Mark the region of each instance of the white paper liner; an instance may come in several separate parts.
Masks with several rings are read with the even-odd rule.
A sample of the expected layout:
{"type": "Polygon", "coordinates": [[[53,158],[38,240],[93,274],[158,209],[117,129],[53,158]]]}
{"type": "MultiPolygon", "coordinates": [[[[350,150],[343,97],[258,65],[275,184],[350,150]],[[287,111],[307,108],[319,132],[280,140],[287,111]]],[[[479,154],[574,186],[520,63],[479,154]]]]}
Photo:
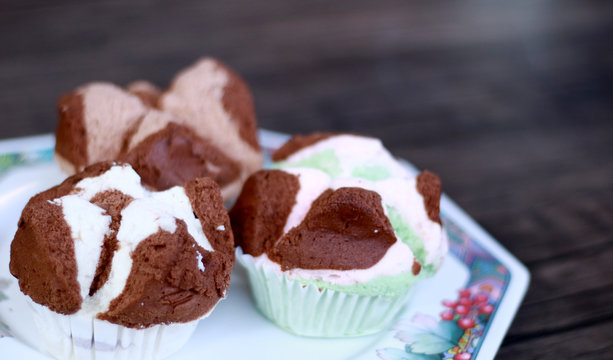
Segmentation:
{"type": "Polygon", "coordinates": [[[270,267],[255,264],[254,259],[251,255],[243,254],[241,250],[237,247],[237,259],[246,268],[250,282],[253,295],[257,308],[269,319],[283,329],[297,335],[315,337],[349,337],[369,335],[386,329],[400,312],[407,304],[413,293],[414,286],[410,287],[405,294],[392,298],[381,296],[367,296],[348,294],[338,291],[327,289],[320,289],[312,284],[304,284],[299,281],[290,279],[284,275],[280,275],[270,267]]]}
{"type": "Polygon", "coordinates": [[[68,360],[116,360],[163,359],[178,351],[189,339],[195,330],[199,320],[192,321],[187,323],[175,323],[167,325],[157,325],[144,329],[135,329],[126,327],[90,317],[75,315],[64,315],[53,312],[46,307],[35,303],[28,296],[27,300],[33,312],[34,324],[36,329],[30,333],[31,339],[26,339],[29,343],[38,344],[39,350],[57,359],[68,360]]]}

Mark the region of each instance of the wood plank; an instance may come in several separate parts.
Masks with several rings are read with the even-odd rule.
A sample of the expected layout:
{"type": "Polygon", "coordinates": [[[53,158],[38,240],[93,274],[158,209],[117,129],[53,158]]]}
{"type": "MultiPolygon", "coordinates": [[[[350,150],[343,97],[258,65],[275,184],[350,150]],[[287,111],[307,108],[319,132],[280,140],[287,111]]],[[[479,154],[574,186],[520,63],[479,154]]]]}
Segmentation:
{"type": "MultiPolygon", "coordinates": [[[[530,84],[538,86],[537,78],[557,79],[560,72],[565,72],[564,80],[590,71],[582,67],[587,55],[607,40],[607,21],[611,16],[610,6],[604,7],[566,5],[550,9],[556,13],[555,21],[545,22],[524,15],[533,5],[525,1],[512,6],[494,6],[483,3],[471,7],[442,5],[424,6],[399,2],[376,4],[364,1],[330,7],[283,5],[275,2],[267,6],[232,2],[223,5],[191,1],[179,6],[169,3],[126,2],[111,1],[72,3],[0,12],[0,41],[10,56],[0,56],[0,76],[7,91],[0,92],[0,104],[8,118],[21,118],[0,134],[4,137],[32,132],[36,125],[46,132],[54,128],[54,104],[59,94],[92,79],[103,79],[123,84],[141,76],[165,85],[173,73],[201,54],[218,55],[238,68],[253,85],[263,126],[284,131],[309,131],[325,128],[370,130],[360,125],[389,119],[397,123],[432,110],[430,117],[457,121],[478,114],[484,118],[516,111],[518,116],[506,116],[507,121],[529,119],[524,109],[538,108],[544,102],[531,100],[530,84]],[[490,104],[489,109],[463,105],[467,97],[497,95],[474,104],[490,104]],[[577,41],[545,42],[552,34],[578,34],[577,41]],[[528,34],[537,41],[526,41],[528,34]]],[[[589,69],[598,70],[594,65],[607,57],[589,56],[589,69]]]]}
{"type": "MultiPolygon", "coordinates": [[[[595,324],[576,328],[558,333],[548,334],[524,341],[518,342],[513,344],[509,343],[505,344],[497,354],[496,359],[528,359],[551,360],[566,359],[599,360],[607,358],[613,349],[613,344],[611,341],[611,333],[613,333],[613,319],[609,318],[595,324]]],[[[560,314],[561,318],[566,314],[560,314]]]]}
{"type": "Polygon", "coordinates": [[[543,334],[559,332],[585,324],[597,323],[603,319],[613,319],[613,292],[610,284],[602,287],[578,292],[573,294],[540,301],[527,301],[521,308],[505,340],[507,344],[519,342],[524,340],[542,336],[543,334]]]}

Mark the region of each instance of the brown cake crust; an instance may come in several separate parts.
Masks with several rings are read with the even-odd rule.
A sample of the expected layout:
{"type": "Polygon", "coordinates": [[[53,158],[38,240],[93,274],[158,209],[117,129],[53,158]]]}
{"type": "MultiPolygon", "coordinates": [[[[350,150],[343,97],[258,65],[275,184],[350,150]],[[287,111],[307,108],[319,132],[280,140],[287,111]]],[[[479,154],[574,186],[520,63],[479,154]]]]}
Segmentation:
{"type": "Polygon", "coordinates": [[[210,178],[197,178],[189,182],[184,185],[185,192],[190,201],[193,210],[196,216],[200,221],[203,230],[207,238],[215,250],[229,257],[233,263],[234,255],[234,237],[231,226],[230,218],[225,208],[218,184],[210,178]],[[218,226],[223,226],[225,230],[218,230],[218,226]]]}
{"type": "Polygon", "coordinates": [[[83,115],[83,96],[75,92],[62,95],[58,103],[57,108],[59,119],[56,135],[56,152],[71,163],[77,168],[85,166],[88,162],[87,149],[87,135],[83,115]]]}
{"type": "Polygon", "coordinates": [[[121,160],[130,163],[139,175],[144,183],[158,190],[164,190],[176,185],[180,185],[192,179],[199,177],[211,177],[222,187],[237,180],[240,175],[240,168],[238,164],[230,159],[220,150],[207,140],[199,137],[188,127],[170,121],[164,129],[148,136],[131,150],[121,156],[121,160]]]}
{"type": "Polygon", "coordinates": [[[312,145],[316,143],[329,138],[333,136],[339,135],[338,133],[326,132],[319,132],[306,135],[295,135],[272,154],[272,161],[281,161],[286,159],[295,153],[302,149],[312,145]]]}
{"type": "Polygon", "coordinates": [[[193,321],[210,311],[220,298],[216,290],[215,277],[206,276],[199,270],[197,262],[197,251],[205,255],[202,260],[205,269],[204,273],[219,271],[219,262],[210,260],[217,256],[200,247],[188,232],[185,222],[179,219],[175,233],[171,234],[164,231],[159,231],[141,242],[132,254],[133,264],[123,292],[111,302],[109,309],[106,313],[99,314],[98,318],[132,328],[142,328],[157,324],[193,321]]]}
{"type": "Polygon", "coordinates": [[[412,272],[414,275],[418,275],[420,273],[422,266],[416,258],[414,258],[413,261],[412,268],[412,272]]]}
{"type": "Polygon", "coordinates": [[[301,184],[296,176],[279,170],[260,170],[248,178],[239,197],[230,212],[230,216],[235,237],[236,245],[241,247],[245,253],[254,256],[258,256],[265,252],[269,252],[276,240],[280,238],[283,233],[283,228],[292,209],[296,202],[296,197],[301,184]]]}
{"type": "Polygon", "coordinates": [[[442,225],[440,217],[441,179],[435,174],[427,170],[423,170],[417,177],[417,189],[424,199],[424,203],[429,219],[442,225]]]}
{"type": "Polygon", "coordinates": [[[335,190],[327,189],[313,203],[304,220],[281,238],[268,255],[274,261],[280,264],[284,271],[294,268],[311,269],[327,269],[344,270],[369,268],[378,262],[385,254],[388,248],[397,241],[394,231],[382,207],[380,194],[360,188],[346,187],[335,190]]]}
{"type": "Polygon", "coordinates": [[[12,275],[18,278],[21,291],[30,296],[34,302],[48,306],[51,310],[63,314],[72,314],[81,308],[81,299],[77,277],[77,268],[70,228],[64,220],[61,207],[45,202],[39,203],[28,203],[22,214],[16,235],[11,245],[11,251],[10,270],[12,275]]]}
{"type": "Polygon", "coordinates": [[[11,257],[9,266],[11,274],[18,279],[21,291],[25,294],[30,296],[34,302],[47,306],[53,311],[63,314],[71,314],[77,312],[81,307],[82,302],[79,285],[77,281],[77,266],[75,258],[75,251],[70,229],[64,218],[62,207],[49,201],[68,194],[72,192],[75,184],[86,177],[99,175],[111,167],[112,163],[100,163],[87,168],[83,173],[70,177],[60,184],[36,195],[29,200],[22,213],[15,236],[11,245],[11,257]]]}
{"type": "Polygon", "coordinates": [[[132,328],[142,328],[162,323],[190,322],[197,319],[209,312],[226,293],[229,287],[231,271],[234,263],[234,241],[229,218],[223,204],[218,185],[209,178],[197,178],[184,185],[185,192],[209,242],[215,251],[210,252],[199,246],[188,232],[184,221],[177,219],[177,230],[172,234],[161,230],[141,242],[132,254],[133,265],[124,290],[121,295],[112,301],[108,311],[97,316],[101,319],[132,328]],[[197,262],[197,252],[201,253],[204,272],[199,270],[197,262]],[[225,230],[217,230],[221,224],[225,230]]]}
{"type": "Polygon", "coordinates": [[[219,60],[215,60],[218,67],[222,68],[228,75],[228,81],[224,88],[224,93],[222,99],[222,103],[225,110],[237,124],[240,137],[252,147],[255,151],[260,151],[260,146],[257,137],[257,124],[253,100],[250,90],[244,80],[231,68],[219,60]]]}
{"type": "Polygon", "coordinates": [[[121,88],[110,83],[94,82],[85,85],[62,97],[58,105],[59,115],[59,121],[56,136],[56,152],[63,170],[74,173],[83,170],[85,166],[100,161],[117,160],[126,138],[137,125],[142,117],[146,112],[146,108],[139,98],[121,88]]]}
{"type": "Polygon", "coordinates": [[[110,226],[111,230],[110,234],[105,237],[95,274],[89,290],[89,296],[91,296],[106,283],[111,269],[112,261],[115,251],[118,250],[118,241],[116,237],[121,223],[121,212],[133,199],[132,197],[116,190],[108,190],[97,194],[89,201],[105,210],[108,215],[112,217],[110,226]]]}
{"type": "Polygon", "coordinates": [[[139,80],[131,83],[126,86],[127,91],[138,97],[145,105],[152,108],[156,108],[158,105],[158,101],[160,97],[162,92],[157,86],[150,82],[143,80],[139,80]]]}

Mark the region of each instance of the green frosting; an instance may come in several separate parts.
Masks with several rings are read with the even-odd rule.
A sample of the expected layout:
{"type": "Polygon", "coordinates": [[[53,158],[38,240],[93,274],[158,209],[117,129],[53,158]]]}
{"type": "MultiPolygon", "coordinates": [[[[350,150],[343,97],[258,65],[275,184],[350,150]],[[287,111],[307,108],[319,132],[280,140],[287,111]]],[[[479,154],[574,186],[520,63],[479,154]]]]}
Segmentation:
{"type": "Polygon", "coordinates": [[[390,177],[390,173],[389,173],[388,169],[380,165],[361,165],[354,168],[351,175],[354,177],[359,178],[365,179],[371,181],[377,181],[386,179],[390,177]]]}
{"type": "MultiPolygon", "coordinates": [[[[292,162],[284,161],[273,163],[271,167],[276,169],[289,168],[296,168],[301,167],[318,169],[326,173],[333,178],[340,176],[343,172],[340,160],[333,149],[325,149],[299,161],[292,162]]],[[[365,165],[357,165],[351,172],[351,177],[360,178],[371,181],[377,181],[389,178],[391,175],[389,171],[386,167],[379,165],[365,165]]]]}
{"type": "Polygon", "coordinates": [[[426,258],[426,253],[423,242],[414,232],[403,219],[399,211],[393,206],[386,205],[386,208],[390,222],[396,234],[411,250],[419,262],[424,266],[426,258]]]}
{"type": "Polygon", "coordinates": [[[423,278],[428,278],[433,276],[438,270],[438,269],[437,265],[433,264],[428,264],[424,266],[423,265],[420,272],[418,276],[420,279],[423,278]]]}
{"type": "Polygon", "coordinates": [[[341,175],[342,171],[340,166],[340,162],[333,149],[327,149],[295,162],[285,162],[285,161],[274,163],[272,167],[277,169],[282,168],[298,168],[296,167],[314,168],[323,171],[333,178],[341,175]]]}
{"type": "Polygon", "coordinates": [[[304,284],[312,284],[321,289],[328,289],[361,296],[384,296],[388,298],[394,298],[406,294],[407,290],[422,276],[415,276],[410,272],[393,275],[381,276],[366,282],[350,285],[338,285],[320,280],[315,280],[298,278],[294,279],[304,284]]]}

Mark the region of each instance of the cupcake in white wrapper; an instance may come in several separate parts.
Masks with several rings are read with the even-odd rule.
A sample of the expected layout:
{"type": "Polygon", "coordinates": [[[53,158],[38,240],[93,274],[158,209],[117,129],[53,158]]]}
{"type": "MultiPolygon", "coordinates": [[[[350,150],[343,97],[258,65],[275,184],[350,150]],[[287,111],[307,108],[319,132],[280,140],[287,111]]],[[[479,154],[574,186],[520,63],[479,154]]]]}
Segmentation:
{"type": "Polygon", "coordinates": [[[162,359],[179,350],[189,339],[200,320],[209,315],[219,301],[226,296],[234,260],[233,238],[228,217],[218,186],[211,179],[197,179],[161,192],[152,192],[141,186],[140,179],[129,165],[108,162],[93,165],[59,185],[32,197],[23,211],[17,232],[11,246],[10,271],[19,281],[20,289],[27,297],[35,327],[25,342],[38,345],[39,350],[58,359],[162,359]]]}
{"type": "Polygon", "coordinates": [[[350,135],[315,134],[307,137],[295,137],[273,154],[275,170],[263,170],[249,177],[230,215],[237,244],[237,256],[240,263],[246,268],[257,307],[266,317],[282,328],[297,335],[320,337],[343,337],[368,335],[385,329],[410,300],[416,282],[431,276],[438,270],[447,251],[447,238],[439,218],[440,181],[436,175],[426,171],[415,177],[395,161],[376,139],[350,135]]]}
{"type": "Polygon", "coordinates": [[[156,325],[143,329],[133,329],[113,324],[106,321],[84,316],[58,314],[41,305],[29,300],[29,304],[34,313],[35,329],[31,334],[34,338],[27,342],[39,344],[40,350],[58,359],[134,360],[139,359],[163,359],[181,349],[189,339],[195,330],[199,320],[183,323],[164,325],[156,325]]]}

